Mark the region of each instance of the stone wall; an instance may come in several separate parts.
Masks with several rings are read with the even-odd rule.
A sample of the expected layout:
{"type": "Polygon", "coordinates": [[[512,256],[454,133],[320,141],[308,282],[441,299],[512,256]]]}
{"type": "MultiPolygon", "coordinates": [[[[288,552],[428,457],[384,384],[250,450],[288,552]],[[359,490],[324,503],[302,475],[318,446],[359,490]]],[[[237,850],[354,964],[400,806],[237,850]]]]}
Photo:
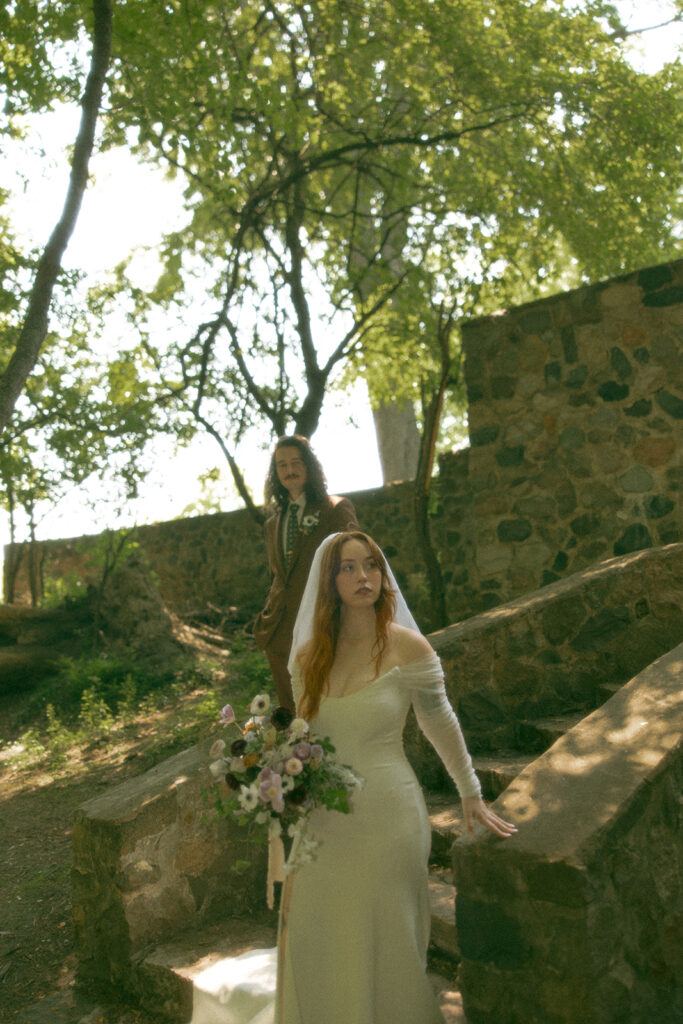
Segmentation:
{"type": "Polygon", "coordinates": [[[683,837],[681,828],[683,697],[680,684],[683,673],[683,644],[644,670],[603,706],[570,731],[518,777],[494,805],[496,812],[518,823],[519,833],[504,842],[489,836],[458,840],[454,848],[457,924],[462,957],[459,977],[468,1024],[662,1024],[674,1024],[683,1018],[683,837]]]}
{"type": "Polygon", "coordinates": [[[472,597],[489,606],[609,557],[683,539],[683,461],[683,260],[583,288],[466,324],[463,331],[471,445],[468,480],[472,504],[474,560],[464,585],[472,597]]]}
{"type": "MultiPolygon", "coordinates": [[[[135,530],[135,537],[157,579],[162,599],[169,609],[188,615],[213,603],[223,608],[235,606],[246,616],[256,613],[263,605],[269,584],[263,531],[245,509],[140,526],[135,530]]],[[[415,564],[412,483],[401,483],[350,494],[364,529],[379,541],[390,558],[398,581],[413,596],[418,616],[426,611],[427,604],[420,568],[415,564]]],[[[43,580],[60,577],[86,584],[98,580],[101,536],[86,536],[39,543],[39,570],[43,580]]],[[[25,577],[20,571],[16,586],[17,599],[24,602],[29,598],[25,577]]]]}
{"type": "MultiPolygon", "coordinates": [[[[525,748],[527,722],[581,710],[590,711],[605,700],[607,688],[627,682],[643,668],[683,640],[683,543],[656,549],[649,549],[607,561],[429,636],[442,661],[449,697],[459,716],[470,750],[476,753],[525,748]]],[[[430,745],[411,724],[407,737],[413,763],[425,786],[439,789],[445,782],[442,767],[430,745]]]]}
{"type": "Polygon", "coordinates": [[[102,987],[121,987],[130,993],[136,990],[135,961],[145,948],[215,919],[238,916],[265,904],[266,851],[245,840],[242,830],[232,821],[216,822],[202,794],[212,786],[201,769],[205,758],[196,747],[168,759],[151,770],[112,789],[79,807],[72,830],[74,855],[72,873],[73,912],[80,981],[102,987]],[[248,870],[235,874],[236,862],[248,863],[248,870]]]}
{"type": "MultiPolygon", "coordinates": [[[[683,540],[683,260],[568,292],[463,325],[469,415],[470,448],[442,456],[434,484],[433,535],[443,566],[451,622],[463,619],[615,555],[683,540]]],[[[268,584],[261,531],[244,510],[140,527],[139,540],[157,574],[165,602],[181,613],[213,603],[254,612],[262,605],[268,584]]],[[[400,484],[351,494],[362,526],[384,546],[421,627],[430,628],[425,580],[414,537],[411,484],[400,484]]],[[[92,554],[97,537],[42,543],[39,556],[41,578],[93,573],[92,554]]],[[[16,581],[17,600],[29,600],[28,558],[25,554],[16,581]]],[[[7,550],[5,572],[17,559],[7,550]]]]}

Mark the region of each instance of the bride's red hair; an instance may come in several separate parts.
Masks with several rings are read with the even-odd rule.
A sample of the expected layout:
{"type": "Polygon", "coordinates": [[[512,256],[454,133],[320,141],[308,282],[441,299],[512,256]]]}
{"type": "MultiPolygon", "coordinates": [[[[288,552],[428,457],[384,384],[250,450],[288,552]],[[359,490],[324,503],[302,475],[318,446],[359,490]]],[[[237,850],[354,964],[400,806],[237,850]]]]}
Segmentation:
{"type": "Polygon", "coordinates": [[[300,652],[297,659],[303,686],[303,693],[298,710],[300,715],[310,721],[316,716],[335,656],[341,617],[341,602],[336,585],[336,578],[340,570],[342,546],[349,540],[358,540],[365,544],[381,570],[382,578],[380,595],[375,604],[376,626],[376,638],[373,648],[375,675],[377,679],[388,637],[388,627],[394,617],[396,604],[394,591],[390,584],[386,560],[381,550],[369,536],[359,531],[341,533],[329,544],[323,556],[320,572],[320,581],[314,614],[311,640],[300,652]]]}

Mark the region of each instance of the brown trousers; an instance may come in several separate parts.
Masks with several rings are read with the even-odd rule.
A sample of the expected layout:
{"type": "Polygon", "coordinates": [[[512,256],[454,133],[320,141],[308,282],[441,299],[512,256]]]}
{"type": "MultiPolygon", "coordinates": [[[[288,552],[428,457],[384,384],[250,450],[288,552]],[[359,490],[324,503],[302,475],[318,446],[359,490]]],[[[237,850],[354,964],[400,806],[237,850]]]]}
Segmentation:
{"type": "Polygon", "coordinates": [[[291,678],[287,666],[291,641],[290,636],[284,645],[279,641],[277,634],[265,648],[265,653],[269,662],[277,695],[278,703],[295,711],[295,705],[292,691],[291,678]]]}

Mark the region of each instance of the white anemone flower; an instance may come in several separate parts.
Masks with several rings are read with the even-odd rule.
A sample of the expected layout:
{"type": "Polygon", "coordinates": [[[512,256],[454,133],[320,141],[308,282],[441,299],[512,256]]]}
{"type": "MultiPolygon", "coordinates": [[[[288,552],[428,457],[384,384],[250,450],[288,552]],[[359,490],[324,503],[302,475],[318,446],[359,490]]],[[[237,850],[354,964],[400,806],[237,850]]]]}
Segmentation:
{"type": "Polygon", "coordinates": [[[268,694],[259,694],[254,697],[249,707],[249,713],[255,716],[266,714],[270,707],[271,702],[268,694]]]}
{"type": "Polygon", "coordinates": [[[258,789],[253,786],[248,787],[242,786],[238,798],[241,807],[246,811],[252,811],[259,803],[258,789]]]}

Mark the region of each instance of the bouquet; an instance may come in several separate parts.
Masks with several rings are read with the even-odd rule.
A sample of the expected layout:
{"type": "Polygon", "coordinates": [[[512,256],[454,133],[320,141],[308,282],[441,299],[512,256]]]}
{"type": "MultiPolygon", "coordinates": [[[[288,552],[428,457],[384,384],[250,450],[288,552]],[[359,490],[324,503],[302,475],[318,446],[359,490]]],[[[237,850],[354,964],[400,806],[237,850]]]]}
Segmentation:
{"type": "Polygon", "coordinates": [[[272,882],[313,857],[318,843],[306,835],[306,824],[311,812],[320,807],[345,813],[351,810],[350,798],[354,790],[362,785],[362,780],[351,769],[334,758],[335,748],[329,739],[312,736],[309,724],[284,707],[272,708],[268,694],[259,694],[251,702],[249,709],[250,718],[241,727],[230,704],[226,704],[219,713],[223,728],[235,727],[240,735],[230,742],[223,738],[217,739],[210,748],[209,772],[221,786],[214,804],[221,815],[232,815],[242,824],[251,824],[264,828],[270,843],[268,895],[272,905],[272,882]],[[285,864],[281,837],[283,832],[292,839],[291,852],[285,864]]]}

